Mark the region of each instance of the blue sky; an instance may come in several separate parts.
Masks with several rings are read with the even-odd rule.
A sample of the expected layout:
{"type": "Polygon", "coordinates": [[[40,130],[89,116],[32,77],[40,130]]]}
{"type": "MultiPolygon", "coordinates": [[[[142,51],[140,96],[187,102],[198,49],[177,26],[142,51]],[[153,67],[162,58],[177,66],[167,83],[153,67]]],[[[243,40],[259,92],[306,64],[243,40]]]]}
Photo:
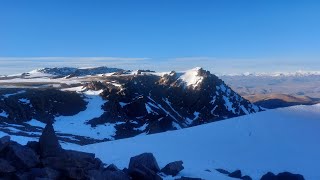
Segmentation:
{"type": "Polygon", "coordinates": [[[269,71],[320,70],[320,10],[320,2],[315,1],[279,0],[223,0],[218,1],[210,0],[134,0],[113,0],[107,1],[99,0],[0,0],[0,61],[1,65],[0,71],[7,73],[17,71],[17,69],[32,68],[40,66],[64,66],[70,64],[76,66],[101,64],[117,66],[133,65],[132,68],[146,67],[162,70],[173,68],[183,69],[193,66],[203,66],[216,72],[251,71],[269,71]],[[120,57],[117,61],[114,57],[120,57]]]}

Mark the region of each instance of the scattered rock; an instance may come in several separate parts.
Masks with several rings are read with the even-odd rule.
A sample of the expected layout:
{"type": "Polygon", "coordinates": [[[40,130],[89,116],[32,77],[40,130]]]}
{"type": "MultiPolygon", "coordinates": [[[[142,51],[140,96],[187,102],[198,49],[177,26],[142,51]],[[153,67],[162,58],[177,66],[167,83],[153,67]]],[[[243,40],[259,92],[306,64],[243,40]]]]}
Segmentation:
{"type": "Polygon", "coordinates": [[[176,162],[172,162],[168,164],[162,169],[161,168],[161,172],[162,172],[167,175],[175,176],[181,171],[184,169],[183,164],[183,162],[181,161],[174,161],[176,162]]]}
{"type": "Polygon", "coordinates": [[[268,172],[268,173],[262,176],[260,180],[304,180],[304,177],[302,175],[298,174],[294,174],[287,172],[280,173],[277,175],[274,174],[270,172],[268,172]]]}
{"type": "Polygon", "coordinates": [[[237,170],[233,172],[228,175],[230,177],[237,178],[241,179],[242,175],[241,171],[239,170],[237,170]]]}

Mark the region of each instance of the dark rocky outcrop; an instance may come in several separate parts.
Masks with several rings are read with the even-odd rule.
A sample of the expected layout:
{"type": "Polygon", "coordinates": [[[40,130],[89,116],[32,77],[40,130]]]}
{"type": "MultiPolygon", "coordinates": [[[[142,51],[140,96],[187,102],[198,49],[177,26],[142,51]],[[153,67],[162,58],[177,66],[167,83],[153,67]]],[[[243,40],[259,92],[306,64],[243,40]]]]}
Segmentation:
{"type": "Polygon", "coordinates": [[[44,129],[41,136],[40,135],[39,144],[40,155],[43,157],[48,157],[57,156],[63,152],[62,148],[54,131],[53,127],[51,123],[48,123],[44,129]]]}
{"type": "Polygon", "coordinates": [[[129,166],[129,170],[132,169],[136,168],[137,169],[144,168],[144,167],[149,169],[157,173],[158,171],[159,173],[160,169],[156,160],[152,153],[145,153],[138,155],[131,158],[130,161],[129,166]]]}
{"type": "Polygon", "coordinates": [[[268,172],[268,173],[262,176],[260,180],[304,180],[304,177],[302,175],[298,174],[294,174],[287,172],[280,173],[276,175],[274,173],[270,172],[268,172]]]}
{"type": "Polygon", "coordinates": [[[162,169],[161,168],[161,172],[165,173],[167,175],[176,176],[178,173],[184,169],[183,164],[183,162],[181,161],[174,161],[176,162],[172,162],[168,164],[162,169]]]}

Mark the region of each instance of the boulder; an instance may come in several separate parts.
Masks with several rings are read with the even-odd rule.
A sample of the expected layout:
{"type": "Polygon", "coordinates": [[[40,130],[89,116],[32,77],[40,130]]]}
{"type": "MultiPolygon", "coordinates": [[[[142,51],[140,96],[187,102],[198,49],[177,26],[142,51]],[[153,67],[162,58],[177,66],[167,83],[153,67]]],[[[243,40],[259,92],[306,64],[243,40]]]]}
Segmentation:
{"type": "Polygon", "coordinates": [[[280,173],[277,175],[274,174],[270,172],[268,172],[268,173],[262,176],[260,180],[304,180],[304,177],[302,175],[298,174],[294,174],[287,172],[280,173]]]}
{"type": "Polygon", "coordinates": [[[0,158],[0,174],[2,174],[11,173],[16,171],[16,168],[11,165],[7,160],[0,158]]]}
{"type": "Polygon", "coordinates": [[[162,172],[167,175],[175,176],[181,171],[184,169],[183,164],[183,162],[181,161],[174,161],[176,162],[172,162],[168,164],[162,169],[161,168],[161,172],[162,172]]]}
{"type": "Polygon", "coordinates": [[[45,127],[39,140],[39,145],[40,153],[41,157],[46,157],[59,156],[63,151],[53,128],[53,125],[50,123],[48,123],[45,127]]]}
{"type": "Polygon", "coordinates": [[[2,136],[4,137],[0,138],[0,152],[8,146],[10,142],[10,136],[2,136]]]}
{"type": "Polygon", "coordinates": [[[15,142],[10,142],[9,146],[8,147],[8,151],[5,158],[12,162],[10,163],[18,169],[28,169],[37,166],[37,163],[38,165],[40,161],[38,155],[30,148],[26,146],[23,146],[15,142]]]}
{"type": "Polygon", "coordinates": [[[133,180],[159,180],[163,179],[156,173],[160,172],[160,169],[156,160],[152,153],[144,153],[130,158],[129,169],[128,168],[129,174],[133,180]]]}
{"type": "Polygon", "coordinates": [[[228,176],[233,178],[237,178],[241,179],[242,175],[241,171],[239,170],[237,170],[233,172],[228,175],[228,176]]]}
{"type": "Polygon", "coordinates": [[[152,153],[144,153],[130,158],[129,169],[129,170],[136,169],[146,169],[146,168],[151,170],[155,172],[156,173],[160,171],[160,169],[156,160],[152,153]]]}

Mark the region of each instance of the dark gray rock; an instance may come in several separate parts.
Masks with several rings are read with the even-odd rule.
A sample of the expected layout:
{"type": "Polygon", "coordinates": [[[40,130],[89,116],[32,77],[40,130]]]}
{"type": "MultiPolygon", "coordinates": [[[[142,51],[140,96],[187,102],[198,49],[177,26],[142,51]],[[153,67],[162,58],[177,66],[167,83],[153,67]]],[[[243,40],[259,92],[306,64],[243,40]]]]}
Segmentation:
{"type": "Polygon", "coordinates": [[[168,164],[162,169],[161,168],[161,172],[165,173],[167,175],[176,176],[178,173],[184,169],[183,164],[183,162],[181,161],[174,161],[176,162],[172,162],[168,164]]]}
{"type": "Polygon", "coordinates": [[[160,172],[160,169],[156,160],[152,153],[144,153],[133,157],[131,157],[129,165],[129,170],[128,168],[129,174],[133,180],[158,180],[163,179],[156,173],[160,172]]]}
{"type": "Polygon", "coordinates": [[[5,136],[1,138],[0,139],[0,152],[8,146],[10,141],[10,136],[5,136]]]}
{"type": "Polygon", "coordinates": [[[18,169],[28,169],[37,166],[37,163],[38,165],[40,161],[38,155],[30,148],[26,146],[23,146],[15,142],[10,142],[9,146],[8,147],[8,151],[6,157],[11,163],[14,166],[18,169]]]}
{"type": "Polygon", "coordinates": [[[16,171],[16,168],[11,165],[7,160],[0,158],[0,174],[11,173],[16,171]]]}
{"type": "Polygon", "coordinates": [[[41,157],[45,157],[60,156],[63,151],[53,128],[52,124],[50,123],[48,123],[45,127],[39,140],[39,145],[40,153],[41,157]]]}
{"type": "Polygon", "coordinates": [[[274,174],[270,172],[268,172],[268,173],[262,176],[261,179],[262,180],[304,180],[304,177],[302,175],[298,174],[294,174],[287,172],[280,173],[277,175],[274,174]]]}
{"type": "Polygon", "coordinates": [[[152,153],[144,153],[133,157],[131,157],[129,165],[129,170],[136,169],[144,169],[146,168],[151,170],[155,172],[156,173],[160,171],[160,169],[156,160],[152,153]]]}
{"type": "Polygon", "coordinates": [[[233,172],[228,175],[230,177],[237,178],[241,179],[242,175],[241,171],[239,170],[237,170],[233,172]]]}

